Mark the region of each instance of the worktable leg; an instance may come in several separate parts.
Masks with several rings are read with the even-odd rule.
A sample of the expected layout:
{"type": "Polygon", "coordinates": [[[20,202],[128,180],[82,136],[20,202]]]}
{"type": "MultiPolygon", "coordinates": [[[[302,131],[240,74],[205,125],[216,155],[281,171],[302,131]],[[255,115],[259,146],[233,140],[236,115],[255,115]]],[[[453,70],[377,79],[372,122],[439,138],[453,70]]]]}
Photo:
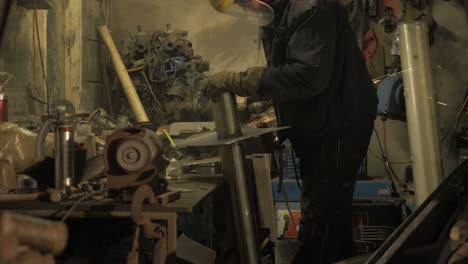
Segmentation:
{"type": "Polygon", "coordinates": [[[172,253],[175,257],[176,252],[177,234],[177,213],[173,213],[168,216],[167,221],[167,236],[168,240],[167,243],[168,247],[167,248],[169,257],[172,253]]]}

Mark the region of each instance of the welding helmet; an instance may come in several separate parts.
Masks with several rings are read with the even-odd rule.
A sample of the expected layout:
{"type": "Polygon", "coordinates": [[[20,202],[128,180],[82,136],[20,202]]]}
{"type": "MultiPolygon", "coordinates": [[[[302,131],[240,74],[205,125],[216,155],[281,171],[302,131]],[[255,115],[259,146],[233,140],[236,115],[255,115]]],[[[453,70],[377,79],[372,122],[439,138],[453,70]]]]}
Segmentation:
{"type": "Polygon", "coordinates": [[[246,19],[261,26],[265,26],[269,24],[273,21],[274,17],[274,11],[272,7],[268,4],[261,0],[209,0],[211,5],[216,11],[230,15],[236,17],[246,19]]]}

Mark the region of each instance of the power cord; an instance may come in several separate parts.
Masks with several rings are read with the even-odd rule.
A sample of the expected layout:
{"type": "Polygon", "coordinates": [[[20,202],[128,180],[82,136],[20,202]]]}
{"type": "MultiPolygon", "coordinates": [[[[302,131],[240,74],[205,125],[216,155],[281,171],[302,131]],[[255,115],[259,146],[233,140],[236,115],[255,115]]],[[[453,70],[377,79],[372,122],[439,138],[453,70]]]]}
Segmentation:
{"type": "Polygon", "coordinates": [[[384,162],[384,167],[386,172],[387,172],[390,179],[392,183],[394,190],[397,192],[395,181],[397,182],[400,187],[401,187],[406,191],[412,193],[406,188],[408,187],[406,183],[399,179],[392,167],[386,154],[385,153],[383,146],[382,148],[382,143],[380,137],[380,136],[376,128],[374,126],[374,132],[377,138],[378,143],[380,151],[381,151],[382,158],[384,162]]]}
{"type": "Polygon", "coordinates": [[[284,188],[283,177],[283,173],[281,163],[276,151],[274,150],[280,150],[281,147],[276,145],[275,148],[272,153],[275,163],[276,166],[279,179],[279,183],[278,185],[277,192],[282,192],[285,201],[289,216],[292,222],[295,229],[296,231],[298,226],[293,217],[291,208],[290,208],[289,204],[289,200],[287,196],[286,189],[284,188]]]}
{"type": "MultiPolygon", "coordinates": [[[[299,175],[297,171],[297,167],[296,164],[294,148],[291,148],[291,155],[294,171],[297,185],[300,191],[302,191],[302,187],[299,181],[299,175]]],[[[301,178],[302,180],[302,177],[301,178]]]]}
{"type": "Polygon", "coordinates": [[[72,205],[65,214],[61,220],[61,222],[64,222],[80,203],[90,198],[94,195],[96,194],[96,192],[92,192],[92,193],[87,194],[81,197],[72,204],[72,205]]]}

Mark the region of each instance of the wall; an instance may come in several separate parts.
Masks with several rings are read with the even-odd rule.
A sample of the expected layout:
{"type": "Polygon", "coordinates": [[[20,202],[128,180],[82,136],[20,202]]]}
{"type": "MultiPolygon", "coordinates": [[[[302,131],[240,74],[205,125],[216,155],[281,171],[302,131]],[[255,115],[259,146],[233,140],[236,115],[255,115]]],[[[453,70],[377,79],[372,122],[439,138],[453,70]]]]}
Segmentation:
{"type": "Polygon", "coordinates": [[[48,45],[49,54],[48,58],[50,66],[48,71],[49,81],[53,98],[61,99],[65,98],[71,101],[79,112],[92,112],[98,107],[103,107],[105,102],[103,99],[109,97],[105,96],[106,88],[104,85],[103,64],[105,54],[102,49],[103,45],[98,36],[97,27],[105,23],[105,17],[108,1],[102,0],[53,0],[53,9],[49,12],[48,19],[49,24],[48,36],[49,40],[48,45]]]}
{"type": "MultiPolygon", "coordinates": [[[[258,47],[257,27],[249,23],[218,13],[212,9],[207,0],[163,0],[159,1],[149,0],[113,0],[111,7],[111,28],[115,37],[119,39],[128,39],[128,32],[136,33],[137,25],[141,25],[145,31],[164,30],[167,24],[172,24],[173,28],[189,31],[189,38],[193,43],[195,52],[210,62],[212,73],[225,70],[242,70],[248,67],[257,65],[258,47]]],[[[263,63],[263,54],[260,50],[260,63],[263,63]]]]}
{"type": "MultiPolygon", "coordinates": [[[[10,119],[14,121],[25,119],[34,119],[32,115],[39,114],[44,110],[42,105],[32,100],[31,95],[46,98],[46,94],[42,69],[40,61],[36,31],[36,22],[32,11],[16,5],[12,3],[7,20],[5,30],[0,48],[0,71],[8,72],[14,76],[6,86],[8,95],[10,99],[10,119]]],[[[46,20],[45,18],[47,11],[37,11],[37,15],[39,26],[39,36],[44,60],[47,52],[46,48],[47,38],[45,33],[46,25],[46,20]]],[[[45,62],[45,69],[47,65],[45,62]]]]}

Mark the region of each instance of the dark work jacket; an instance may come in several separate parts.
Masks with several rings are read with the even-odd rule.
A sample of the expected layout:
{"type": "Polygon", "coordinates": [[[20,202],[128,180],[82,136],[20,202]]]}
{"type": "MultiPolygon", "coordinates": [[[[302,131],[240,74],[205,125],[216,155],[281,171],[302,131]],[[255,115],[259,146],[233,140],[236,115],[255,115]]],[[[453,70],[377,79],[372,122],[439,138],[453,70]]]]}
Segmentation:
{"type": "Polygon", "coordinates": [[[313,140],[338,133],[346,133],[345,129],[352,129],[364,122],[372,122],[376,117],[377,100],[376,91],[367,70],[362,53],[358,46],[353,32],[347,18],[346,10],[335,0],[285,0],[280,12],[275,8],[277,17],[271,26],[263,28],[263,43],[267,58],[268,66],[263,72],[260,83],[260,93],[264,96],[274,100],[280,125],[293,127],[286,133],[295,146],[304,145],[313,140]]]}

